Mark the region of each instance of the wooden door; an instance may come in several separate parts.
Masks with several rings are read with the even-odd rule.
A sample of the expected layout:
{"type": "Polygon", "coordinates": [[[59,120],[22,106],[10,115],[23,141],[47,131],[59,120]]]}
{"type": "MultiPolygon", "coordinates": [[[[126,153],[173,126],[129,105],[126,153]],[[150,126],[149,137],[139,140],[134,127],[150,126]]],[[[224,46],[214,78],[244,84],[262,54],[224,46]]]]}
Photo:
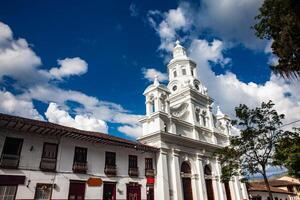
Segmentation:
{"type": "Polygon", "coordinates": [[[231,200],[230,188],[229,183],[230,182],[226,182],[224,183],[226,194],[227,200],[231,200]]]}
{"type": "Polygon", "coordinates": [[[149,187],[147,193],[147,200],[154,200],[154,188],[153,187],[149,187]]]}
{"type": "Polygon", "coordinates": [[[193,200],[192,187],[191,182],[191,178],[185,177],[182,178],[183,190],[184,200],[193,200]]]}
{"type": "Polygon", "coordinates": [[[138,186],[134,186],[128,185],[127,188],[127,200],[141,200],[141,193],[140,186],[136,185],[138,186]]]}
{"type": "Polygon", "coordinates": [[[214,193],[213,189],[212,180],[210,179],[205,179],[206,186],[207,192],[207,196],[208,200],[214,200],[214,193]]]}
{"type": "Polygon", "coordinates": [[[114,183],[104,183],[103,194],[103,200],[116,200],[116,184],[114,183]]]}
{"type": "Polygon", "coordinates": [[[70,181],[69,194],[69,195],[68,199],[71,200],[84,200],[85,192],[85,182],[75,181],[70,181]]]}

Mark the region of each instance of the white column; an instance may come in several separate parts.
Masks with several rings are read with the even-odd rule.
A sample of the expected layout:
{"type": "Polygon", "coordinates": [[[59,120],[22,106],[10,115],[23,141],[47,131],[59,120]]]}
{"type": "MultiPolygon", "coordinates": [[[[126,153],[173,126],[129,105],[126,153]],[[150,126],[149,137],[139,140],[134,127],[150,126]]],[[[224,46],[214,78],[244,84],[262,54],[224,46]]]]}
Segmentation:
{"type": "Polygon", "coordinates": [[[161,149],[158,156],[157,165],[156,187],[155,190],[155,199],[168,200],[170,199],[169,192],[169,187],[168,172],[167,153],[165,150],[161,149]]]}
{"type": "Polygon", "coordinates": [[[197,182],[197,188],[199,189],[198,192],[199,192],[197,196],[198,198],[196,199],[207,200],[206,188],[204,174],[203,167],[203,163],[201,155],[197,155],[196,167],[198,175],[199,175],[197,182]]]}
{"type": "Polygon", "coordinates": [[[240,182],[242,191],[243,199],[249,199],[248,192],[247,191],[246,184],[245,183],[241,183],[240,182]]]}
{"type": "Polygon", "coordinates": [[[234,181],[234,185],[235,189],[236,199],[241,200],[242,198],[240,189],[239,185],[239,181],[238,177],[235,176],[233,177],[234,181]]]}
{"type": "Polygon", "coordinates": [[[181,177],[180,170],[179,155],[179,151],[174,149],[173,148],[172,157],[172,163],[171,170],[172,168],[173,186],[173,194],[174,200],[182,200],[183,198],[182,188],[181,177]]]}
{"type": "Polygon", "coordinates": [[[224,195],[226,194],[225,190],[224,185],[221,181],[221,167],[220,163],[216,158],[216,169],[218,178],[217,181],[219,196],[220,200],[226,200],[226,196],[224,195]]]}

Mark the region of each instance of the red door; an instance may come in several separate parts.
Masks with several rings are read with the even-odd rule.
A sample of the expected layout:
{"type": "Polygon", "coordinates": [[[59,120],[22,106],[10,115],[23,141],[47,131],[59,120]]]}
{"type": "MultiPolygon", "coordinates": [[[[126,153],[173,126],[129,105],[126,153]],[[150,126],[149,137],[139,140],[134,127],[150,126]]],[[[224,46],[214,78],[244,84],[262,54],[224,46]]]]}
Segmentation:
{"type": "Polygon", "coordinates": [[[105,182],[103,188],[104,186],[103,191],[103,200],[116,200],[116,184],[114,183],[105,182]]]}
{"type": "Polygon", "coordinates": [[[68,199],[71,200],[84,200],[85,192],[85,182],[79,181],[70,181],[69,194],[69,195],[68,199]]]}
{"type": "Polygon", "coordinates": [[[127,200],[141,200],[141,189],[139,185],[127,185],[127,200]]]}

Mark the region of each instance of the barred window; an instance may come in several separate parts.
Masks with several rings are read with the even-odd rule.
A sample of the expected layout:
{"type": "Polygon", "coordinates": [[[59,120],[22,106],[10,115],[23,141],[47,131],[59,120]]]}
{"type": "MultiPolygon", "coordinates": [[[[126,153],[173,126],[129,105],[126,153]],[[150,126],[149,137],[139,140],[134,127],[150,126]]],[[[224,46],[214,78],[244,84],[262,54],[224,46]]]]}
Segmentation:
{"type": "Polygon", "coordinates": [[[33,199],[38,200],[50,200],[52,188],[52,185],[50,184],[45,184],[37,183],[36,188],[35,194],[35,198],[33,199]]]}
{"type": "Polygon", "coordinates": [[[145,158],[145,169],[153,169],[153,159],[151,158],[145,158]]]}
{"type": "Polygon", "coordinates": [[[138,168],[137,163],[137,156],[133,155],[129,155],[129,168],[138,168]]]}
{"type": "Polygon", "coordinates": [[[8,186],[0,186],[0,200],[13,200],[15,199],[15,195],[17,190],[17,186],[15,185],[10,185],[8,186]]]}
{"type": "Polygon", "coordinates": [[[115,166],[116,164],[116,153],[114,152],[106,152],[105,155],[106,155],[105,158],[105,165],[111,166],[115,166]]]}

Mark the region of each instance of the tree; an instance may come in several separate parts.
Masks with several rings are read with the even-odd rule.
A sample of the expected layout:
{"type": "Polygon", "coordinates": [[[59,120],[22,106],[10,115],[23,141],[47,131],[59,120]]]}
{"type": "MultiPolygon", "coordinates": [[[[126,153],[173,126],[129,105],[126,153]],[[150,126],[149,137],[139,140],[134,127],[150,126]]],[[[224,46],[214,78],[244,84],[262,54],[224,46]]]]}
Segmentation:
{"type": "Polygon", "coordinates": [[[275,73],[287,78],[300,78],[300,11],[300,0],[265,0],[261,7],[259,15],[255,17],[258,21],[257,24],[254,25],[255,33],[259,38],[263,39],[274,40],[271,47],[273,52],[278,58],[278,64],[276,65],[270,66],[275,73]]]}
{"type": "Polygon", "coordinates": [[[288,174],[297,178],[300,178],[300,128],[295,128],[294,131],[289,134],[285,137],[280,140],[276,147],[274,158],[274,165],[285,166],[288,170],[288,174]]]}
{"type": "Polygon", "coordinates": [[[237,120],[233,122],[234,125],[238,125],[241,131],[239,136],[230,136],[230,145],[216,152],[222,165],[222,174],[221,178],[223,182],[229,181],[232,176],[242,174],[240,175],[254,174],[258,173],[263,176],[265,185],[269,191],[270,198],[273,199],[266,171],[267,166],[273,165],[273,159],[275,152],[275,148],[282,139],[286,137],[287,133],[279,128],[282,124],[281,120],[285,118],[283,114],[278,114],[273,108],[274,104],[270,101],[267,103],[262,102],[261,106],[253,109],[248,108],[245,104],[235,108],[237,120]]]}

